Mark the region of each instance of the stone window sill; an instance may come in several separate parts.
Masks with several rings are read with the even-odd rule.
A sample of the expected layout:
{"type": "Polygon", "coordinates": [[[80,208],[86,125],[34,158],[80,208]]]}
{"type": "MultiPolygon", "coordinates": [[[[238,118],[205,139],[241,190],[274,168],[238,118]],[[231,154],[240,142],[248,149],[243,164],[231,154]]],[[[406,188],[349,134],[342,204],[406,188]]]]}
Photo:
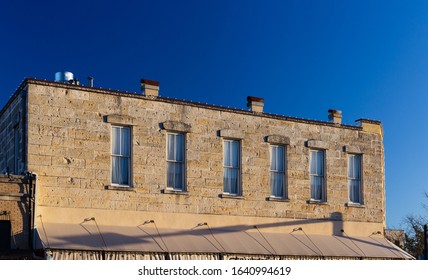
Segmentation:
{"type": "Polygon", "coordinates": [[[238,199],[243,199],[245,198],[241,195],[236,195],[232,194],[222,193],[223,194],[219,194],[219,198],[223,198],[238,199]]]}
{"type": "Polygon", "coordinates": [[[120,186],[108,185],[104,187],[106,188],[104,189],[109,190],[126,191],[135,191],[135,189],[129,186],[120,186]]]}
{"type": "Polygon", "coordinates": [[[325,201],[315,200],[311,199],[307,201],[308,204],[323,205],[327,205],[329,204],[325,201]]]}
{"type": "Polygon", "coordinates": [[[345,204],[346,207],[350,207],[361,208],[365,208],[365,205],[364,204],[349,202],[345,204]]]}
{"type": "Polygon", "coordinates": [[[274,197],[270,196],[272,197],[266,197],[266,201],[282,202],[290,202],[290,199],[288,198],[274,197]]]}
{"type": "Polygon", "coordinates": [[[188,196],[190,194],[186,191],[170,189],[162,189],[161,192],[163,194],[167,194],[180,195],[184,195],[188,196]]]}

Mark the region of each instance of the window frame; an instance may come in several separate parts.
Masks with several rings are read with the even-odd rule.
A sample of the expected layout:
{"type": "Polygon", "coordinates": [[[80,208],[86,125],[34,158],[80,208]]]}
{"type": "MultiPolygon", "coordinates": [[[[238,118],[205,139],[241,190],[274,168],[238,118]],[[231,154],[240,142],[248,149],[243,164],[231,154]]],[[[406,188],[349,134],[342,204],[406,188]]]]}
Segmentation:
{"type": "Polygon", "coordinates": [[[222,164],[223,170],[223,194],[227,195],[228,196],[238,196],[236,197],[242,196],[242,143],[241,139],[237,139],[227,138],[228,139],[223,139],[223,160],[222,164]],[[238,144],[237,155],[238,161],[237,159],[238,167],[228,166],[225,165],[226,157],[226,142],[232,143],[236,143],[238,144]],[[236,189],[237,189],[236,193],[226,191],[226,186],[225,182],[226,176],[226,170],[237,170],[237,184],[236,189]]]}
{"type": "Polygon", "coordinates": [[[310,181],[310,202],[313,202],[322,203],[327,201],[326,184],[326,150],[322,149],[310,149],[309,169],[310,181]],[[312,173],[311,166],[312,168],[313,152],[320,153],[321,153],[323,157],[322,160],[322,175],[312,173]],[[321,191],[320,189],[321,198],[319,199],[315,197],[312,185],[312,177],[321,178],[321,191]]]}
{"type": "MultiPolygon", "coordinates": [[[[133,152],[132,149],[132,127],[130,126],[115,124],[111,124],[110,157],[110,180],[111,186],[116,187],[132,188],[132,156],[133,152]],[[113,133],[114,129],[125,129],[129,130],[129,153],[128,157],[127,155],[115,154],[113,148],[115,143],[113,143],[113,133]],[[127,178],[128,184],[116,183],[118,182],[113,182],[113,158],[128,158],[128,171],[127,178]]],[[[120,136],[122,136],[122,132],[121,131],[120,136]]],[[[119,173],[120,175],[120,171],[119,169],[119,173]]],[[[119,149],[120,151],[120,146],[119,149]]],[[[119,167],[120,169],[120,164],[119,167]]]]}
{"type": "Polygon", "coordinates": [[[167,131],[166,134],[166,152],[165,156],[166,162],[166,190],[177,192],[186,192],[187,190],[187,173],[186,175],[187,166],[186,161],[187,163],[187,153],[186,155],[187,148],[186,150],[187,144],[186,133],[182,132],[171,131],[167,131]],[[183,147],[182,145],[183,153],[183,159],[182,161],[170,160],[168,156],[169,156],[168,148],[169,144],[169,135],[181,135],[183,138],[183,147]],[[168,186],[168,163],[182,163],[181,174],[182,172],[182,187],[177,189],[174,185],[173,187],[168,186]]]}
{"type": "Polygon", "coordinates": [[[270,179],[270,196],[271,198],[282,199],[288,199],[287,168],[287,149],[286,145],[275,144],[271,144],[269,145],[270,157],[270,165],[269,169],[270,179]],[[272,164],[273,148],[282,148],[282,161],[283,169],[282,171],[278,170],[272,169],[272,164]],[[282,196],[276,196],[273,192],[273,188],[272,184],[273,180],[273,175],[276,174],[282,174],[283,183],[282,186],[282,196]]]}
{"type": "Polygon", "coordinates": [[[13,161],[14,165],[13,168],[14,170],[13,171],[15,175],[19,175],[20,167],[20,130],[19,125],[16,125],[13,129],[13,134],[14,148],[13,146],[14,152],[14,157],[13,161]]]}
{"type": "Polygon", "coordinates": [[[349,153],[348,156],[347,180],[348,186],[348,204],[355,205],[364,205],[363,192],[363,155],[361,154],[353,153],[349,153]],[[358,157],[359,159],[359,178],[351,178],[350,175],[350,169],[351,165],[350,162],[351,158],[355,158],[358,157]],[[351,182],[358,182],[358,201],[353,201],[351,198],[351,182]]]}

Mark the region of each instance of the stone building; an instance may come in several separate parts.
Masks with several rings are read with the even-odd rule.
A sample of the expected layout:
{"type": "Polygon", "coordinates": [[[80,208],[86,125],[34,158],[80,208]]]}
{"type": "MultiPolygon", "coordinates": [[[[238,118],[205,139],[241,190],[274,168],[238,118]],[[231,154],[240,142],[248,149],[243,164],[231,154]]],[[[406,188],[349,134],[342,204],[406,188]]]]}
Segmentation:
{"type": "Polygon", "coordinates": [[[247,97],[248,111],[160,97],[158,81],[141,80],[142,94],[109,90],[60,81],[56,82],[26,78],[0,113],[0,172],[16,174],[29,173],[36,177],[34,216],[34,247],[43,251],[46,258],[61,259],[368,259],[406,259],[411,257],[383,237],[385,222],[384,154],[382,124],[378,121],[360,119],[355,126],[342,124],[342,112],[329,109],[327,122],[269,114],[263,111],[264,99],[256,97],[247,97]]]}

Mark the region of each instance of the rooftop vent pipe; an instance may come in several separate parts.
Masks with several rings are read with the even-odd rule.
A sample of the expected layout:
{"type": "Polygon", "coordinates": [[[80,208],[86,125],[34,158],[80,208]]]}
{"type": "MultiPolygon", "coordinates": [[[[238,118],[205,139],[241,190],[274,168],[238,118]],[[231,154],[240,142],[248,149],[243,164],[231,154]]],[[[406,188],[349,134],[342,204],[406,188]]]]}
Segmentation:
{"type": "Polygon", "coordinates": [[[89,87],[93,87],[94,85],[93,80],[94,82],[94,78],[90,76],[88,78],[87,76],[88,84],[89,87]]]}

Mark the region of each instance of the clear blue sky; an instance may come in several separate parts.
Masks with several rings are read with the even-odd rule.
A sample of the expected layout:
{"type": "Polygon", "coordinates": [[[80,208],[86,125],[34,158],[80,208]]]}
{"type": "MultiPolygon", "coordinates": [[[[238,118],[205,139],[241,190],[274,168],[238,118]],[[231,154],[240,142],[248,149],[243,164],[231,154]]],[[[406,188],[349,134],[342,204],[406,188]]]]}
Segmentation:
{"type": "Polygon", "coordinates": [[[139,78],[146,78],[160,81],[160,95],[245,109],[247,95],[265,97],[265,112],[326,121],[328,108],[342,109],[346,125],[362,117],[382,121],[385,134],[387,207],[387,223],[389,228],[400,228],[403,217],[412,213],[423,213],[424,192],[428,192],[426,177],[428,173],[428,150],[425,146],[428,141],[428,1],[343,1],[339,0],[313,1],[298,0],[270,1],[93,1],[87,0],[59,1],[1,0],[0,5],[0,108],[25,77],[53,80],[55,72],[63,70],[72,71],[84,84],[88,75],[95,77],[95,86],[130,91],[139,91],[139,78]]]}

